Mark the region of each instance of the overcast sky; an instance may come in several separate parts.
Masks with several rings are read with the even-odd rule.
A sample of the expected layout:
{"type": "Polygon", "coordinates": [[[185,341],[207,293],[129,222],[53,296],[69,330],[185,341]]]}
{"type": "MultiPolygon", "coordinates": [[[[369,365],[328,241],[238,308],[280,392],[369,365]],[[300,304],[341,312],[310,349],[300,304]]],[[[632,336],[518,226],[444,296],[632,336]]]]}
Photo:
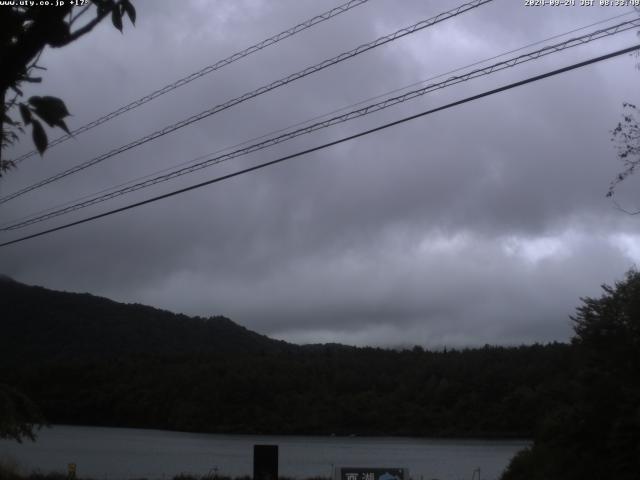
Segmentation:
{"type": "MultiPolygon", "coordinates": [[[[419,344],[428,347],[567,341],[571,335],[570,317],[583,296],[599,296],[601,284],[617,281],[640,259],[640,217],[623,214],[605,196],[610,181],[621,168],[609,133],[621,118],[623,101],[640,102],[638,59],[627,55],[438,113],[275,166],[107,218],[0,249],[0,271],[22,282],[54,289],[89,293],[200,316],[223,315],[257,332],[299,343],[334,342],[362,345],[401,346],[419,344]]],[[[498,0],[266,94],[0,206],[1,224],[157,171],[546,38],[633,10],[621,7],[524,7],[524,0],[498,0]]],[[[27,94],[62,96],[73,115],[67,123],[74,129],[171,82],[337,5],[340,0],[205,0],[167,1],[135,0],[139,18],[134,29],[127,21],[123,36],[108,22],[70,47],[43,53],[44,81],[27,94]]],[[[47,152],[43,158],[31,157],[0,181],[3,196],[182,119],[374,39],[459,5],[458,0],[371,0],[361,6],[200,79],[47,152]]],[[[496,87],[637,43],[634,30],[455,86],[359,120],[336,126],[112,201],[15,232],[0,232],[2,242],[260,163],[496,87]]],[[[640,207],[640,178],[631,178],[619,189],[618,202],[631,209],[640,207]]],[[[634,17],[629,15],[547,43],[553,43],[634,17]]],[[[29,137],[7,154],[15,157],[33,148],[29,137]]]]}

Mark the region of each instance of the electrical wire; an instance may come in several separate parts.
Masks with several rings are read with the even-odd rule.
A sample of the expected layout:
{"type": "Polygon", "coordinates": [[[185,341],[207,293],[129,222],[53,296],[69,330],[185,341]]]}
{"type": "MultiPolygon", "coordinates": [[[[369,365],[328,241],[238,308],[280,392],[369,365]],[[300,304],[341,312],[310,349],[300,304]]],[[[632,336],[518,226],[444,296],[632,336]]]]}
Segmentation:
{"type": "MultiPolygon", "coordinates": [[[[277,43],[298,33],[341,14],[365,3],[370,0],[351,0],[336,7],[262,41],[203,68],[200,70],[163,87],[91,122],[55,139],[48,144],[48,149],[108,121],[145,104],[171,91],[181,87],[201,77],[218,70],[232,63],[277,43]]],[[[13,160],[15,164],[35,155],[38,150],[33,150],[13,160]]]]}
{"type": "Polygon", "coordinates": [[[473,0],[446,12],[441,13],[429,19],[421,21],[409,26],[343,53],[252,91],[180,121],[92,159],[5,196],[0,199],[1,204],[41,187],[97,164],[107,159],[182,128],[248,100],[290,83],[375,48],[403,37],[409,35],[493,1],[494,0],[473,0]]]}
{"type": "Polygon", "coordinates": [[[467,69],[547,42],[623,17],[636,14],[632,11],[611,17],[546,38],[502,53],[428,78],[357,102],[305,120],[278,129],[259,136],[250,138],[239,143],[216,150],[187,161],[168,167],[150,173],[92,193],[65,202],[18,218],[13,220],[0,223],[0,232],[4,226],[41,215],[101,194],[135,183],[180,167],[192,164],[204,159],[211,155],[216,155],[286,131],[321,119],[377,99],[383,98],[393,94],[467,69]]]}
{"type": "Polygon", "coordinates": [[[635,51],[640,50],[640,44],[610,53],[535,76],[475,95],[435,108],[413,115],[327,143],[248,168],[187,187],[108,211],[79,220],[2,243],[0,243],[0,247],[7,246],[102,218],[148,204],[222,181],[315,152],[348,141],[374,133],[406,122],[467,103],[502,92],[586,66],[635,51]]]}
{"type": "Polygon", "coordinates": [[[21,221],[15,221],[9,225],[1,227],[0,231],[10,231],[31,225],[124,195],[187,174],[281,143],[306,134],[373,113],[424,95],[428,93],[483,76],[489,75],[502,70],[555,53],[636,28],[640,27],[640,19],[635,19],[602,29],[549,46],[485,67],[473,70],[463,75],[451,77],[443,82],[428,85],[422,88],[337,116],[313,124],[222,155],[217,156],[150,179],[61,208],[21,221]]]}

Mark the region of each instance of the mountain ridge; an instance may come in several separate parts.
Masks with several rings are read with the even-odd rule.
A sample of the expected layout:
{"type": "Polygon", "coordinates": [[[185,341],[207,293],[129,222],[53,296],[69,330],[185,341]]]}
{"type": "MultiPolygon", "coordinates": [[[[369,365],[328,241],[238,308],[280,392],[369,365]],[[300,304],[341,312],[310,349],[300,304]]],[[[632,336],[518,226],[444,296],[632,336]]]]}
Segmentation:
{"type": "Polygon", "coordinates": [[[223,316],[200,317],[187,315],[136,303],[125,303],[90,294],[52,290],[44,287],[24,284],[2,275],[3,292],[0,296],[0,310],[3,314],[0,323],[4,332],[0,339],[0,357],[25,356],[35,359],[39,358],[60,359],[73,357],[110,358],[125,355],[155,354],[174,355],[220,353],[243,353],[272,352],[296,348],[294,345],[256,333],[223,316]]]}
{"type": "Polygon", "coordinates": [[[381,435],[523,438],[532,435],[537,421],[568,395],[566,387],[575,373],[575,355],[572,346],[559,344],[430,351],[419,348],[399,350],[331,344],[298,346],[266,337],[238,325],[225,317],[194,318],[138,304],[124,304],[90,294],[60,292],[13,282],[3,282],[0,303],[0,379],[34,400],[50,423],[149,428],[213,433],[381,435]]]}

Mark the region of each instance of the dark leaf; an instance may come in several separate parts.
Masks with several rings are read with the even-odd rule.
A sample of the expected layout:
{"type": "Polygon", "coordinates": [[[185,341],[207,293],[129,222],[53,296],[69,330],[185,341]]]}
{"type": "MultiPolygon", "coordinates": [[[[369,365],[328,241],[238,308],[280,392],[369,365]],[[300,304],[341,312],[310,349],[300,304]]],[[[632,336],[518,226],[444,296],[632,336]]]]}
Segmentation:
{"type": "Polygon", "coordinates": [[[118,8],[114,8],[112,11],[112,22],[115,28],[116,28],[121,32],[123,31],[122,16],[122,14],[118,8]]]}
{"type": "Polygon", "coordinates": [[[60,120],[57,126],[61,128],[69,135],[71,135],[71,133],[66,124],[64,121],[65,120],[60,120]]]}
{"type": "Polygon", "coordinates": [[[130,2],[129,0],[121,0],[121,5],[123,9],[123,10],[128,16],[131,22],[131,23],[135,25],[136,15],[136,11],[134,7],[130,2]]]}
{"type": "Polygon", "coordinates": [[[50,96],[36,97],[38,96],[29,98],[29,102],[34,108],[34,112],[50,126],[57,126],[61,128],[67,128],[62,126],[65,123],[61,120],[65,117],[70,115],[63,101],[59,98],[50,96]]]}
{"type": "Polygon", "coordinates": [[[70,115],[70,114],[65,104],[61,99],[56,97],[50,96],[39,97],[35,96],[30,98],[29,101],[34,107],[38,108],[41,106],[50,111],[58,118],[63,118],[70,115]]]}
{"type": "Polygon", "coordinates": [[[22,103],[20,103],[19,107],[20,111],[23,121],[24,124],[27,125],[31,122],[32,119],[31,112],[26,104],[22,103]]]}
{"type": "Polygon", "coordinates": [[[46,149],[48,144],[47,136],[40,122],[34,119],[32,120],[33,130],[32,135],[33,133],[33,140],[40,155],[42,155],[46,149]]]}
{"type": "Polygon", "coordinates": [[[70,33],[69,25],[65,22],[63,18],[58,18],[54,21],[50,21],[47,27],[47,44],[55,48],[61,47],[68,44],[70,33]]]}

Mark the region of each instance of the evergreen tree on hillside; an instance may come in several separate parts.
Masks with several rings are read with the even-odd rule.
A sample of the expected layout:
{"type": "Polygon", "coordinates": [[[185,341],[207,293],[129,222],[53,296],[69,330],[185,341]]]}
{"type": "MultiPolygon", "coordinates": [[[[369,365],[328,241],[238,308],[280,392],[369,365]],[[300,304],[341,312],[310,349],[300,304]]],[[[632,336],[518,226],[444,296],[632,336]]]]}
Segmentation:
{"type": "Polygon", "coordinates": [[[599,299],[585,298],[573,319],[575,334],[572,342],[576,349],[581,366],[578,376],[570,387],[572,401],[548,416],[541,426],[533,447],[519,454],[512,462],[502,480],[607,479],[627,480],[637,479],[640,471],[640,272],[630,270],[624,280],[612,286],[603,285],[604,294],[599,299]]]}

